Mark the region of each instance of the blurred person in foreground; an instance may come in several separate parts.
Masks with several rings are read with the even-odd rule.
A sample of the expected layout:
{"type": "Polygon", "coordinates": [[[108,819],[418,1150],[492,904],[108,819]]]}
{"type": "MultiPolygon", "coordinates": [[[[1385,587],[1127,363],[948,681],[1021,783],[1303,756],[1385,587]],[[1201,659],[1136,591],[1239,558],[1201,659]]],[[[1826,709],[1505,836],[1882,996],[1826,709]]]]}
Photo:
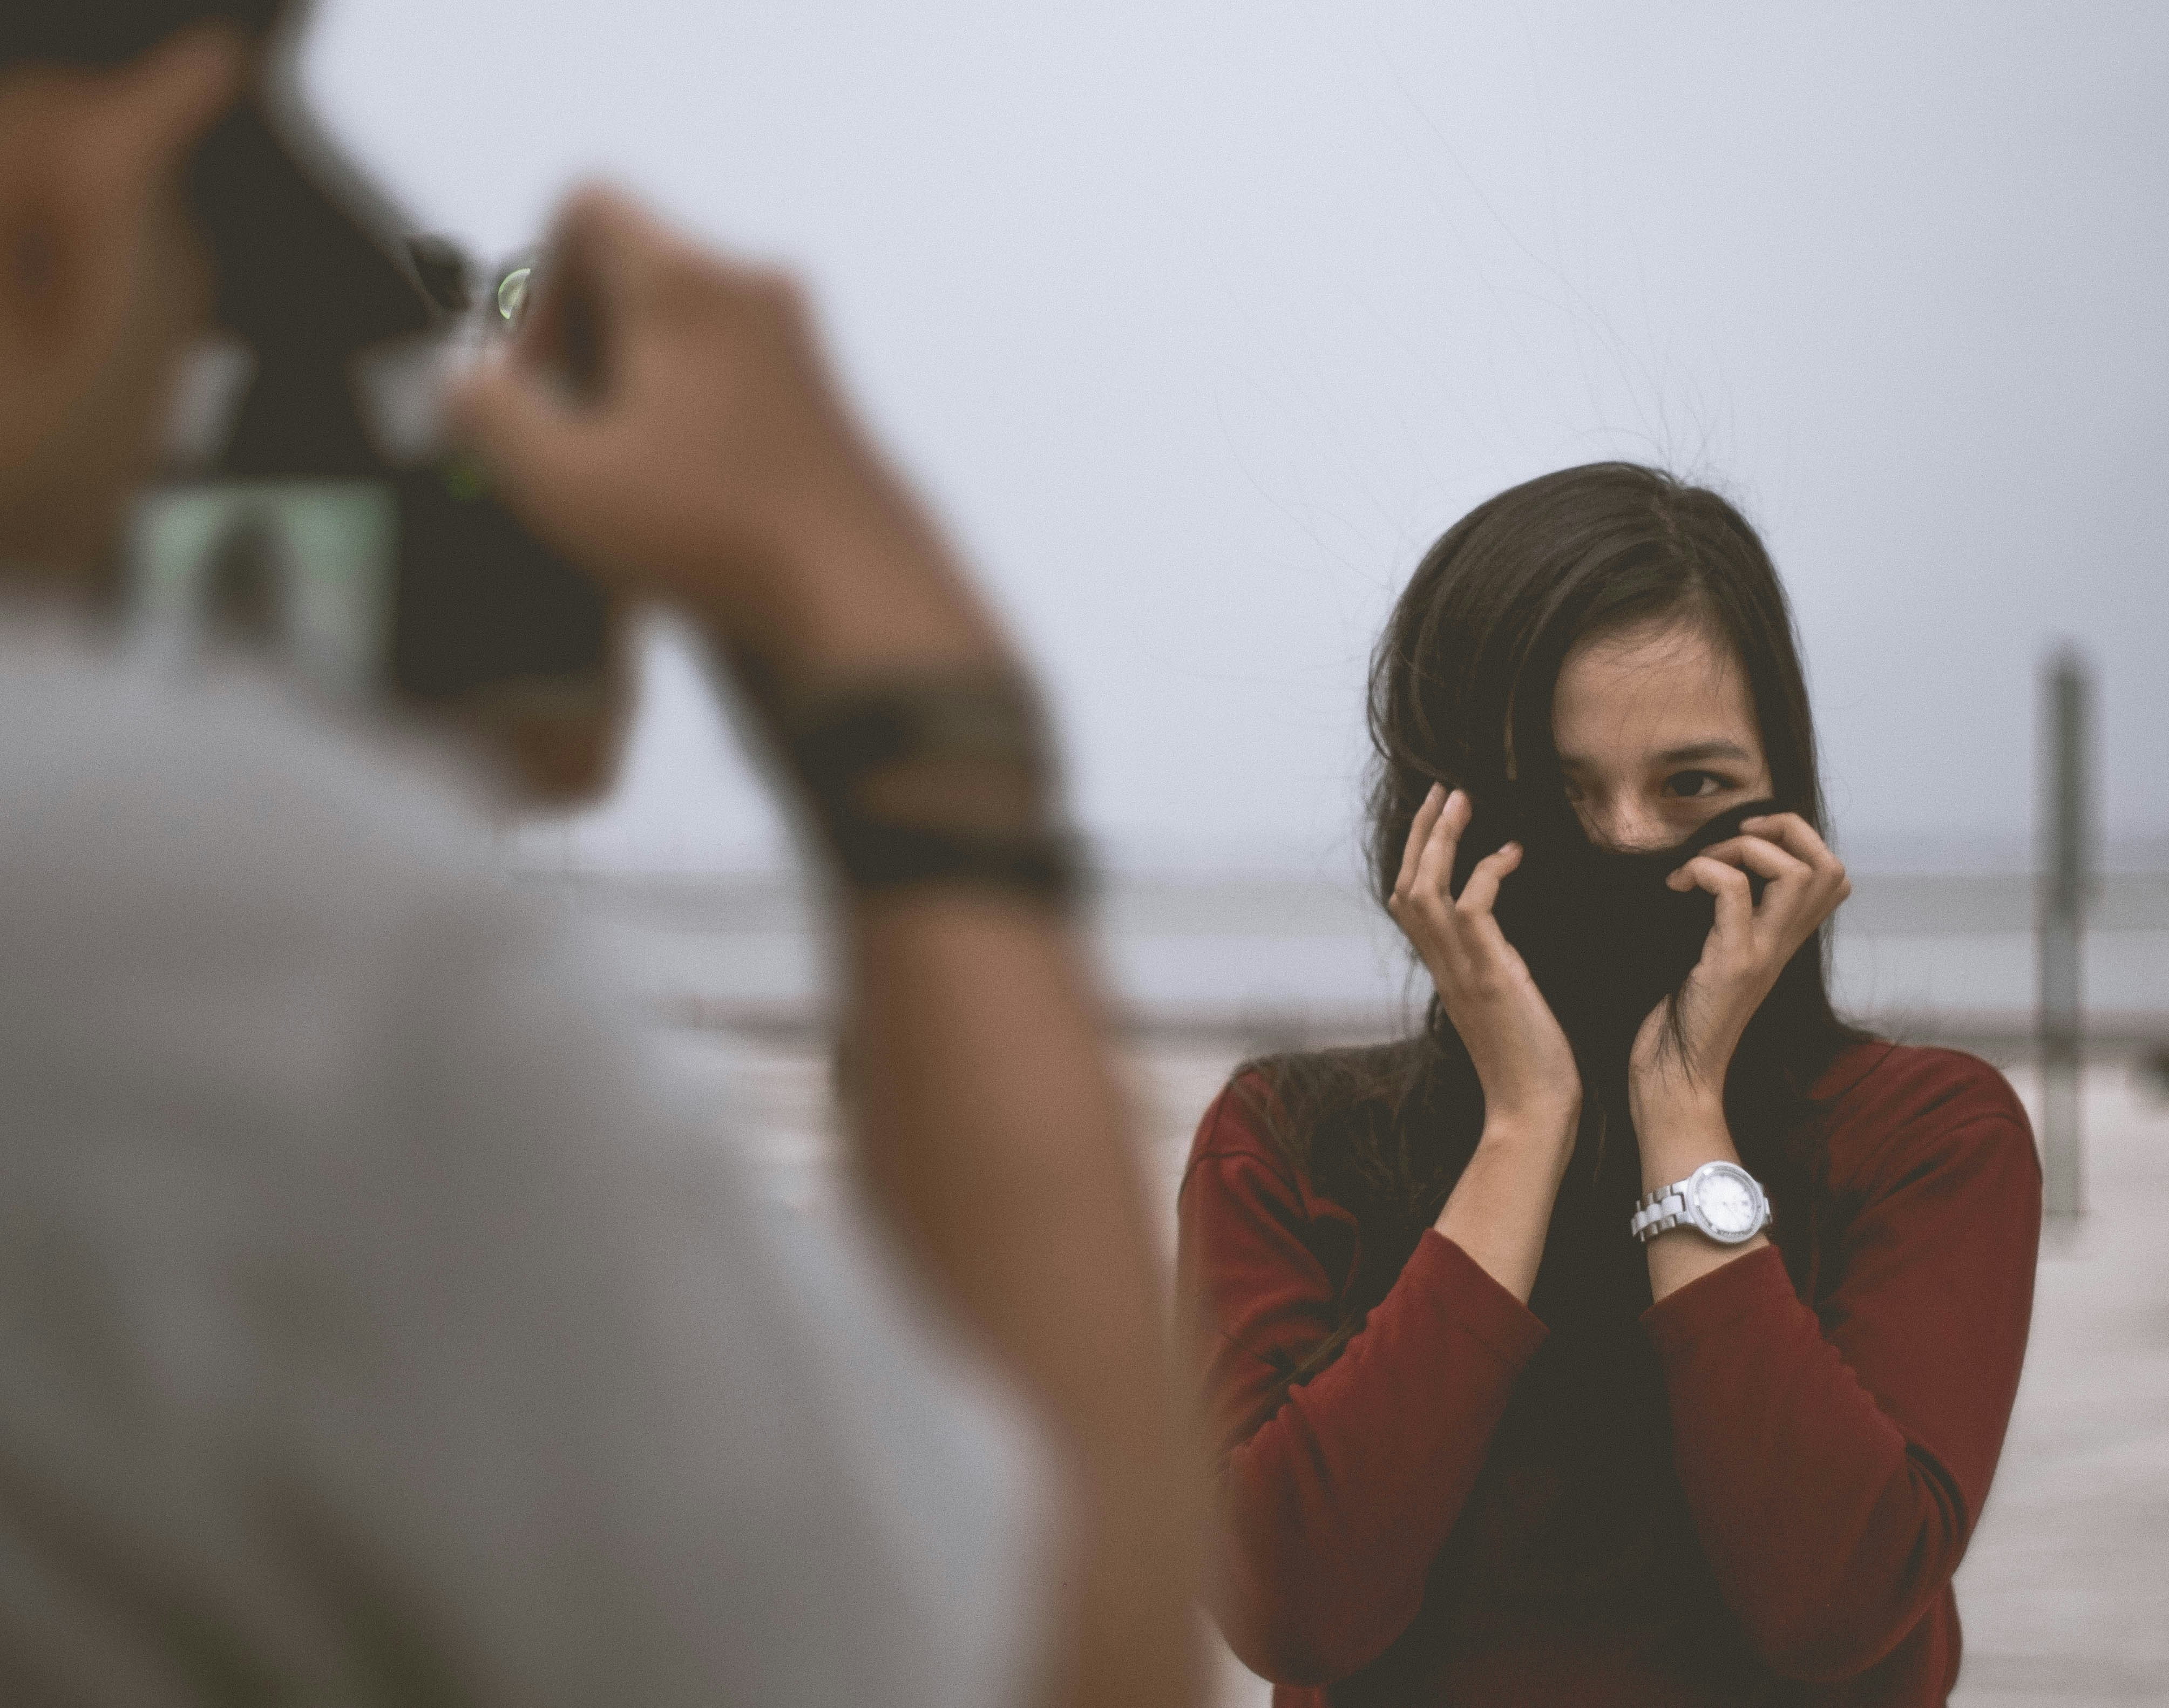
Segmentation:
{"type": "MultiPolygon", "coordinates": [[[[484,801],[461,776],[240,684],[155,679],[115,659],[95,618],[124,501],[152,466],[167,390],[221,288],[183,187],[193,151],[249,91],[274,6],[66,3],[0,20],[0,1696],[10,1702],[951,1703],[973,1609],[930,1590],[975,1544],[952,1533],[933,1561],[906,1514],[955,1457],[919,1452],[847,1332],[793,1292],[705,1111],[671,1091],[568,926],[511,894],[490,871],[484,801]]],[[[704,629],[738,674],[834,870],[863,1175],[933,1297],[1011,1379],[1048,1428],[1063,1517],[1016,1700],[1137,1708],[1187,1701],[1191,1527],[1145,1221],[1094,998],[1069,926],[1046,750],[1013,657],[934,531],[850,420],[788,283],[699,254],[614,195],[589,192],[563,215],[541,303],[503,364],[469,385],[456,408],[499,487],[548,539],[627,598],[664,600],[704,629]],[[574,318],[597,357],[577,398],[560,381],[574,318]]]]}

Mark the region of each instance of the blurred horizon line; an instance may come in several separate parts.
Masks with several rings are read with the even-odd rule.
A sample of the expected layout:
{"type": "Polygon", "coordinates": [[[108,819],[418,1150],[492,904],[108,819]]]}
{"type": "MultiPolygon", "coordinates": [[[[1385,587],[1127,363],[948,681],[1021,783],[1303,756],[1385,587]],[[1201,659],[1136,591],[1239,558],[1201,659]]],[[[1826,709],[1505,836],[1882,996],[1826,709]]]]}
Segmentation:
{"type": "MultiPolygon", "coordinates": [[[[516,877],[618,881],[711,880],[722,883],[796,881],[806,862],[789,844],[675,846],[646,837],[618,844],[561,822],[530,821],[506,832],[501,843],[505,868],[516,877]]],[[[1203,884],[1223,882],[1336,885],[1362,889],[1362,863],[1352,835],[1336,846],[1246,843],[1220,848],[1177,846],[1086,835],[1084,840],[1088,864],[1102,881],[1129,884],[1203,884]]],[[[2033,878],[2045,868],[2033,838],[1977,838],[1901,834],[1841,839],[1835,846],[1856,880],[2006,880],[2033,878]]],[[[2101,840],[2095,871],[2103,881],[2169,875],[2169,831],[2114,835],[2101,840]]]]}
{"type": "MultiPolygon", "coordinates": [[[[1399,1033],[1421,1008],[1421,979],[1404,944],[1379,907],[1354,881],[1299,874],[1100,874],[1079,920],[1121,1027],[1133,1033],[1341,1041],[1399,1033]]],[[[815,878],[790,869],[731,874],[525,869],[517,880],[594,921],[623,948],[634,980],[659,1014],[698,1028],[795,1036],[819,1029],[829,1002],[829,938],[815,878]]],[[[1833,993],[1841,1006],[1890,1036],[1986,1041],[2006,1054],[2031,1033],[2037,990],[2038,878],[2021,873],[1860,874],[1833,932],[1833,993]]],[[[2104,874],[2089,907],[2084,955],[2086,1024],[2092,1042],[2155,1049],[2169,1046],[2169,871],[2104,874]]]]}

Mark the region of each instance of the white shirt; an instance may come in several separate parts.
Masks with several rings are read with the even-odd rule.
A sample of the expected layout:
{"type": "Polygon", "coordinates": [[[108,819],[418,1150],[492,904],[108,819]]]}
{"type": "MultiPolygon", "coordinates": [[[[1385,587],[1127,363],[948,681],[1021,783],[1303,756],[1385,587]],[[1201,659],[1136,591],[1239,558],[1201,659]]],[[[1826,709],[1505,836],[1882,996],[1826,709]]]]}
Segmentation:
{"type": "Polygon", "coordinates": [[[166,680],[21,631],[0,645],[0,1701],[161,1703],[966,1705],[1008,1700],[1029,1675],[1034,1529],[1000,1428],[957,1393],[932,1342],[861,1260],[802,1227],[780,1240],[720,1134],[724,1116],[675,1093],[575,928],[493,876],[484,827],[456,786],[333,729],[260,686],[166,680]]]}

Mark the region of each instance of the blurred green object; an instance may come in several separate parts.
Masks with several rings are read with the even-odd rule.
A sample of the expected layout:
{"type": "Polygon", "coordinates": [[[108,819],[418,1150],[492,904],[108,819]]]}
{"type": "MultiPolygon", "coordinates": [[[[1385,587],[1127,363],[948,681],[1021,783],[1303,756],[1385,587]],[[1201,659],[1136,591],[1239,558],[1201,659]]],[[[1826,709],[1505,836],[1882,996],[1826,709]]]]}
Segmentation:
{"type": "Polygon", "coordinates": [[[514,269],[505,275],[497,287],[496,300],[499,316],[508,323],[515,324],[524,307],[533,270],[531,266],[523,265],[514,269]]]}
{"type": "Polygon", "coordinates": [[[399,542],[398,507],[394,490],[381,482],[341,479],[269,478],[207,483],[152,490],[138,500],[128,553],[133,622],[139,633],[178,651],[222,643],[285,655],[314,684],[341,698],[365,696],[378,686],[391,637],[399,542]]]}

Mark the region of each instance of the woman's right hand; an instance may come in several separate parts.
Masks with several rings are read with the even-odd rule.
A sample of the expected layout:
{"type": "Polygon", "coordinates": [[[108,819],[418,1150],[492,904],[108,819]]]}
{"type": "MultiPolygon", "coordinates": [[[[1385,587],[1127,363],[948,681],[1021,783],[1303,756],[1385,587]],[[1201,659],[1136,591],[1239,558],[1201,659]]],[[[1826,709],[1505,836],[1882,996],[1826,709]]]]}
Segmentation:
{"type": "Polygon", "coordinates": [[[1415,817],[1388,910],[1430,970],[1444,1012],[1469,1053],[1484,1097],[1486,1132],[1507,1125],[1527,1132],[1570,1136],[1580,1113],[1581,1086],[1571,1047],[1517,951],[1508,942],[1492,911],[1500,885],[1521,862],[1522,848],[1511,841],[1478,862],[1458,899],[1450,889],[1459,843],[1474,813],[1468,793],[1435,784],[1415,817]]]}

